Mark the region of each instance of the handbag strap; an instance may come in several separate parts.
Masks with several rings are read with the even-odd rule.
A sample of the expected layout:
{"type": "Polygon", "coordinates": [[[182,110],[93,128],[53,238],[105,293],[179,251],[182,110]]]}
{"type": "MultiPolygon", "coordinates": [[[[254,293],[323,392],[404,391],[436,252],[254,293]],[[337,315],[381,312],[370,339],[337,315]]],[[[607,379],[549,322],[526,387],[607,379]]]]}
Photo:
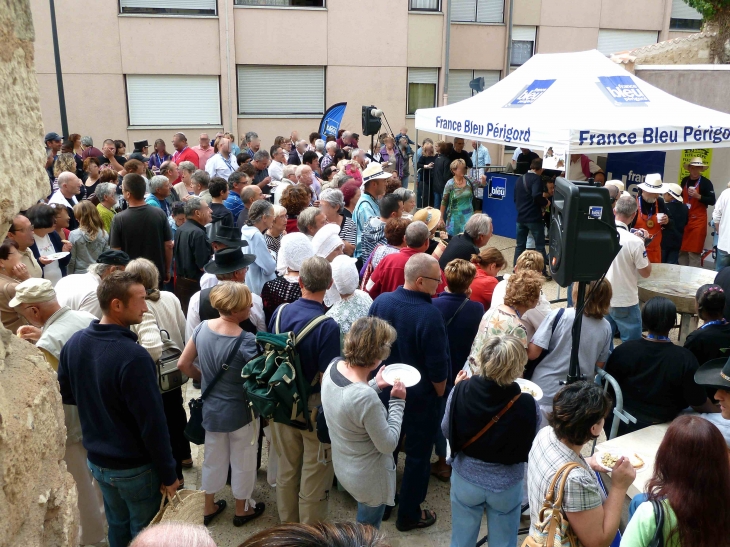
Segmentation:
{"type": "Polygon", "coordinates": [[[656,527],[654,535],[647,547],[664,547],[664,539],[663,532],[665,516],[664,508],[662,502],[658,500],[651,500],[655,517],[656,527]]]}
{"type": "Polygon", "coordinates": [[[238,352],[247,331],[243,331],[237,339],[233,347],[226,360],[219,371],[201,395],[201,399],[204,400],[212,389],[220,379],[225,372],[229,369],[229,365],[233,360],[238,352]]]}
{"type": "Polygon", "coordinates": [[[466,304],[469,300],[469,298],[465,298],[461,305],[460,305],[456,311],[452,316],[446,323],[445,326],[448,327],[454,319],[465,306],[466,304]]]}
{"type": "Polygon", "coordinates": [[[463,450],[472,444],[476,441],[488,431],[493,425],[497,423],[502,416],[508,411],[522,394],[521,392],[508,402],[508,403],[501,411],[490,420],[488,424],[473,437],[463,445],[462,450],[463,450]]]}

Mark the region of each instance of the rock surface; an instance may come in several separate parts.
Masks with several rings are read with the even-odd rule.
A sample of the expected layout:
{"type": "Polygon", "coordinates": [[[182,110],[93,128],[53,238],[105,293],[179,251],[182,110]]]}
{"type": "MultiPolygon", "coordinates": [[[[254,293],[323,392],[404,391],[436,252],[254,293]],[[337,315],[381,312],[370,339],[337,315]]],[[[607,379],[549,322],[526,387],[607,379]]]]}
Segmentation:
{"type": "MultiPolygon", "coordinates": [[[[0,326],[0,487],[0,547],[77,546],[78,524],[77,495],[76,487],[63,461],[65,446],[65,431],[62,407],[55,374],[38,350],[0,326]]],[[[13,216],[47,195],[49,188],[48,178],[43,168],[45,157],[38,86],[34,68],[34,35],[29,0],[4,0],[0,5],[0,123],[0,166],[3,176],[0,180],[0,242],[4,238],[13,216]]]]}

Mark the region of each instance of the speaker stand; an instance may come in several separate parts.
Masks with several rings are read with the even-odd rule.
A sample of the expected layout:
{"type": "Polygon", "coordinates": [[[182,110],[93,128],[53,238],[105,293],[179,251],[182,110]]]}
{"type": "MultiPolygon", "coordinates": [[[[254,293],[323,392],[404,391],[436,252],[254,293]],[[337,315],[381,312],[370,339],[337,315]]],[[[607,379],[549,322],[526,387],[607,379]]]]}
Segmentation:
{"type": "Polygon", "coordinates": [[[585,376],[581,374],[579,363],[579,347],[582,324],[582,311],[585,300],[586,282],[579,282],[578,287],[577,298],[574,304],[576,312],[572,328],[572,344],[569,369],[568,375],[565,383],[570,384],[578,381],[585,380],[585,376]]]}

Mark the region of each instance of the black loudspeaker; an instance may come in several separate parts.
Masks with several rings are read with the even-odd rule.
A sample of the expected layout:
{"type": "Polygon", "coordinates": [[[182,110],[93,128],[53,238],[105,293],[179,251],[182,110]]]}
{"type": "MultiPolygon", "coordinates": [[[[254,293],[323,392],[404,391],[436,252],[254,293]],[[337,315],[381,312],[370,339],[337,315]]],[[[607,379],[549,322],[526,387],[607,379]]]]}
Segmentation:
{"type": "Polygon", "coordinates": [[[608,269],[620,249],[618,234],[616,229],[608,189],[583,182],[573,182],[557,177],[551,210],[552,217],[549,233],[549,263],[551,275],[560,286],[566,287],[573,282],[588,282],[599,279],[608,269]]]}
{"type": "Polygon", "coordinates": [[[365,136],[377,135],[381,127],[381,122],[380,118],[373,115],[371,112],[377,108],[371,105],[372,106],[362,106],[362,131],[365,136]]]}

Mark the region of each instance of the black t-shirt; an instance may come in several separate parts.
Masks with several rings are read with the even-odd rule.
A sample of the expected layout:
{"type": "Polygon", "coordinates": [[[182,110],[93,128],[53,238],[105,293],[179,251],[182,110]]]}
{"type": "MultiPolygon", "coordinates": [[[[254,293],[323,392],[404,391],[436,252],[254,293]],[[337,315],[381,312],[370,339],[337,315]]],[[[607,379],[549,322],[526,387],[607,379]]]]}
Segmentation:
{"type": "Polygon", "coordinates": [[[146,258],[156,265],[160,273],[160,282],[166,278],[165,265],[165,242],[172,240],[172,232],[166,215],[161,209],[147,205],[136,207],[131,207],[115,215],[111,224],[110,247],[120,249],[128,254],[131,259],[146,258]]]}
{"type": "MultiPolygon", "coordinates": [[[[102,166],[110,163],[109,159],[103,156],[97,158],[99,162],[99,165],[102,166]]],[[[123,166],[126,162],[128,160],[124,157],[122,156],[118,156],[114,155],[115,158],[118,163],[123,166]]]]}
{"type": "Polygon", "coordinates": [[[642,338],[626,342],[618,346],[610,356],[604,369],[616,379],[621,388],[624,401],[624,409],[642,422],[663,423],[671,421],[683,410],[689,406],[700,406],[708,399],[704,390],[694,382],[694,375],[699,366],[697,359],[689,350],[666,342],[653,342],[642,338]]]}
{"type": "Polygon", "coordinates": [[[699,329],[689,334],[683,346],[694,354],[700,366],[710,360],[723,357],[728,358],[727,353],[722,353],[722,349],[730,348],[730,323],[710,325],[699,329]]]}
{"type": "Polygon", "coordinates": [[[523,152],[518,156],[516,162],[515,173],[519,174],[523,174],[529,171],[531,163],[534,159],[539,158],[538,154],[531,151],[527,153],[523,152]]]}
{"type": "MultiPolygon", "coordinates": [[[[715,278],[714,283],[722,287],[726,295],[730,295],[730,266],[726,266],[717,274],[715,278]]],[[[724,315],[725,319],[730,320],[730,297],[727,297],[724,311],[724,315]]]]}
{"type": "Polygon", "coordinates": [[[514,191],[514,200],[517,211],[517,222],[524,223],[537,223],[542,222],[542,207],[548,204],[547,199],[543,197],[543,186],[541,177],[533,172],[528,172],[516,180],[514,191]]]}
{"type": "MultiPolygon", "coordinates": [[[[256,175],[254,176],[252,184],[258,184],[266,178],[269,177],[268,169],[264,169],[262,170],[257,170],[256,175]]],[[[267,194],[271,193],[271,188],[267,183],[262,189],[262,193],[267,194]]]]}
{"type": "Polygon", "coordinates": [[[210,206],[213,218],[220,218],[221,224],[227,226],[234,227],[234,219],[232,213],[225,205],[218,203],[211,203],[210,206]]]}

